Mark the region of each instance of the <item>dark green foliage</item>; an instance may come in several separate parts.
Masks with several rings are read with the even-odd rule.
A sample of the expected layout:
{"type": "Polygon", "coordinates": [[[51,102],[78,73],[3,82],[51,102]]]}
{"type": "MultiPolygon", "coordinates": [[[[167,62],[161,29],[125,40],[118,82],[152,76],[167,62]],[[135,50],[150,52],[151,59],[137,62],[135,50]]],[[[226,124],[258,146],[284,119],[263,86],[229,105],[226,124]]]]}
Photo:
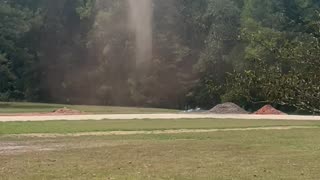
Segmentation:
{"type": "Polygon", "coordinates": [[[33,76],[34,62],[36,61],[36,57],[32,47],[27,46],[26,40],[28,36],[28,34],[38,22],[38,16],[36,12],[33,12],[22,4],[16,3],[9,3],[12,1],[0,1],[0,72],[0,100],[21,99],[27,99],[31,100],[34,96],[29,94],[35,92],[36,87],[31,84],[35,80],[33,76]]]}
{"type": "Polygon", "coordinates": [[[260,102],[288,106],[319,113],[320,104],[318,100],[320,87],[319,78],[320,67],[319,55],[320,51],[319,46],[319,25],[320,17],[319,12],[320,8],[319,4],[311,1],[274,1],[248,0],[245,5],[243,16],[242,29],[242,40],[246,42],[247,46],[245,52],[246,55],[244,61],[247,65],[243,71],[235,72],[230,78],[228,85],[229,92],[225,96],[227,100],[238,101],[255,104],[260,102]]]}

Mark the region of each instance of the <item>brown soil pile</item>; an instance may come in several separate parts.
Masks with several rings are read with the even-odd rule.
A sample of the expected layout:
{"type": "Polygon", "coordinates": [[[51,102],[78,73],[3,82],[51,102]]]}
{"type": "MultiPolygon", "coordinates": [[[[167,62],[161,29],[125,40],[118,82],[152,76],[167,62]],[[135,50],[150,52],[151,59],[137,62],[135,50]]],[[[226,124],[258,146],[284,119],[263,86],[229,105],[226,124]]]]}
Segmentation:
{"type": "Polygon", "coordinates": [[[220,104],[216,106],[210,110],[209,109],[209,113],[220,114],[249,114],[249,113],[237,105],[233,103],[227,102],[229,103],[226,103],[220,104]]]}
{"type": "Polygon", "coordinates": [[[65,108],[58,109],[52,112],[54,114],[59,114],[57,115],[62,114],[72,115],[75,114],[73,115],[79,114],[83,114],[83,112],[77,110],[71,109],[64,107],[65,108]]]}
{"type": "Polygon", "coordinates": [[[287,115],[287,114],[283,112],[276,109],[270,105],[267,105],[263,107],[254,113],[254,114],[261,115],[287,115]]]}

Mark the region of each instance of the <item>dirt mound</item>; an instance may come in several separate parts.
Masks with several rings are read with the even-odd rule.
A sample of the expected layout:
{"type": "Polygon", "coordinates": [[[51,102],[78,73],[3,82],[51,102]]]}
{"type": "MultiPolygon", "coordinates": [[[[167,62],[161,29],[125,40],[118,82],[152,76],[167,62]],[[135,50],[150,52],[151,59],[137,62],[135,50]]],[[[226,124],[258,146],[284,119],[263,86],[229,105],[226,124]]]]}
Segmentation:
{"type": "Polygon", "coordinates": [[[209,109],[209,113],[220,114],[249,114],[249,113],[237,105],[233,103],[227,102],[229,103],[226,103],[220,104],[216,106],[210,110],[209,109]]]}
{"type": "Polygon", "coordinates": [[[253,114],[262,115],[287,115],[287,114],[283,112],[276,109],[270,105],[266,105],[260,109],[253,114]]]}
{"type": "Polygon", "coordinates": [[[83,112],[77,110],[71,109],[64,107],[65,108],[61,108],[53,111],[52,113],[55,114],[83,114],[83,112]]]}

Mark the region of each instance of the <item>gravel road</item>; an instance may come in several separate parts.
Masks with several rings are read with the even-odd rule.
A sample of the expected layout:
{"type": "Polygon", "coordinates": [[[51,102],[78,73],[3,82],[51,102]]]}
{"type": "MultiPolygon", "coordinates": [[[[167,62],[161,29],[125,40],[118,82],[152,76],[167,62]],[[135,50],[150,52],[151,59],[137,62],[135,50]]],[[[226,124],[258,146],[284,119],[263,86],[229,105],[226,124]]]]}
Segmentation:
{"type": "Polygon", "coordinates": [[[260,120],[258,119],[279,120],[293,120],[316,121],[320,121],[320,116],[308,116],[286,115],[246,115],[230,114],[226,115],[216,114],[187,114],[176,114],[108,114],[102,115],[104,114],[94,115],[68,115],[46,116],[47,115],[39,116],[0,116],[0,122],[5,122],[28,121],[43,121],[66,120],[70,121],[81,120],[96,120],[117,119],[203,119],[207,118],[216,119],[255,119],[260,120]]]}

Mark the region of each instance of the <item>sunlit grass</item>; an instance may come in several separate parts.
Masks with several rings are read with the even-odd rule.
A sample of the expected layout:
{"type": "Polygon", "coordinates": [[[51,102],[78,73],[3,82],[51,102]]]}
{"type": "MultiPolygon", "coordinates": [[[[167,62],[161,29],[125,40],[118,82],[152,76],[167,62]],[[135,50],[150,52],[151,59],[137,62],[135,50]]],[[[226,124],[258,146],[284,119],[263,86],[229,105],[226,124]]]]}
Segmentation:
{"type": "Polygon", "coordinates": [[[220,119],[183,119],[165,120],[156,119],[152,120],[114,120],[92,121],[56,121],[34,122],[0,122],[0,134],[15,134],[38,133],[66,133],[89,132],[119,131],[154,130],[181,129],[205,129],[228,128],[262,127],[283,126],[320,126],[320,121],[295,121],[261,120],[242,120],[220,119]]]}
{"type": "Polygon", "coordinates": [[[301,179],[318,180],[320,176],[320,131],[316,129],[297,129],[293,130],[269,130],[196,133],[156,135],[105,136],[70,137],[64,138],[33,138],[19,137],[8,140],[0,137],[1,142],[15,142],[44,147],[54,147],[58,149],[47,151],[41,150],[22,153],[0,155],[0,174],[2,179],[104,179],[123,179],[138,180],[153,179],[199,180],[216,179],[222,180],[237,179],[241,180],[256,179],[264,180],[277,179],[299,180],[301,179]]]}

